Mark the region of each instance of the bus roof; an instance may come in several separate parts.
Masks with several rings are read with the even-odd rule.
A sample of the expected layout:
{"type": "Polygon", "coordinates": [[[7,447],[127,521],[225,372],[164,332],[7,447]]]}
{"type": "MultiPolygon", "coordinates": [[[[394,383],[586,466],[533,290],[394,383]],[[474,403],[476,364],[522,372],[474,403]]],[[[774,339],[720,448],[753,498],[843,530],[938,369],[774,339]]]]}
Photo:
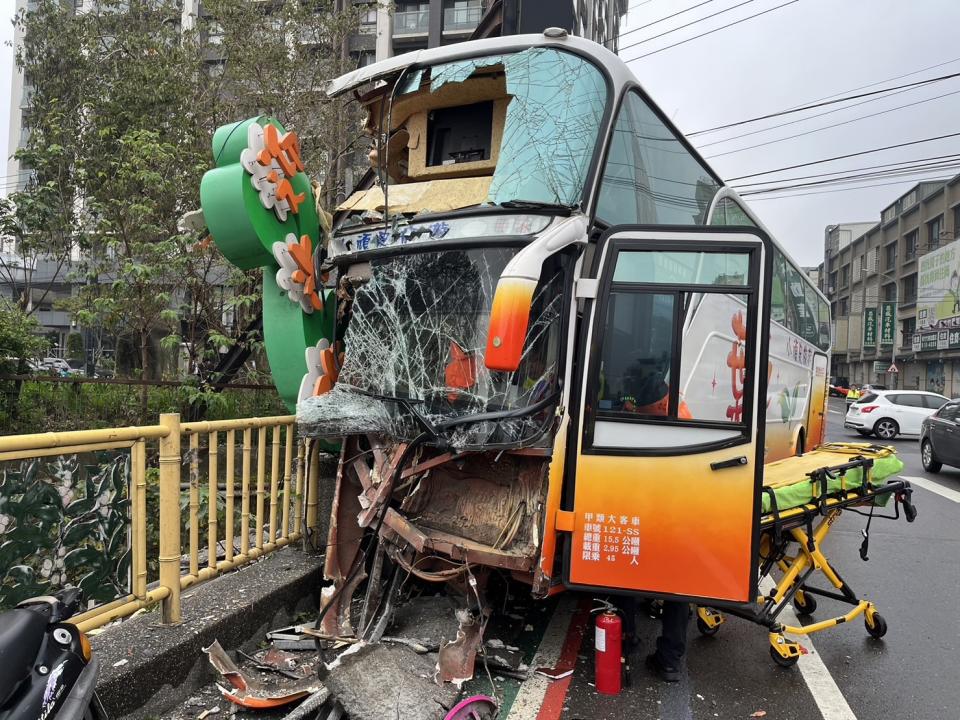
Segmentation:
{"type": "MultiPolygon", "coordinates": [[[[549,28],[542,33],[495,37],[418,50],[399,55],[357,69],[330,81],[326,89],[328,97],[334,98],[370,82],[385,79],[408,67],[435,65],[467,58],[522,51],[534,47],[545,47],[568,50],[587,58],[607,73],[612,83],[615,97],[625,86],[642,86],[638,78],[619,56],[593,41],[572,35],[555,28],[549,28]]],[[[713,199],[714,206],[724,197],[734,200],[748,215],[774,242],[780,251],[795,268],[799,269],[800,265],[794,261],[738,193],[726,183],[697,152],[698,159],[721,183],[721,187],[713,199]]],[[[656,102],[644,91],[649,102],[656,102]]],[[[664,119],[679,132],[667,118],[664,119]]],[[[803,278],[812,286],[804,273],[803,278]]],[[[826,300],[819,289],[815,289],[826,300]]]]}
{"type": "Polygon", "coordinates": [[[488,38],[415,51],[396,56],[357,69],[330,81],[326,89],[327,95],[332,98],[372,81],[385,78],[407,67],[433,65],[466,58],[521,51],[533,47],[547,47],[570,50],[589,59],[609,74],[616,91],[625,84],[638,82],[621,58],[597,43],[571,35],[559,35],[559,29],[556,37],[543,34],[527,34],[488,38]]]}

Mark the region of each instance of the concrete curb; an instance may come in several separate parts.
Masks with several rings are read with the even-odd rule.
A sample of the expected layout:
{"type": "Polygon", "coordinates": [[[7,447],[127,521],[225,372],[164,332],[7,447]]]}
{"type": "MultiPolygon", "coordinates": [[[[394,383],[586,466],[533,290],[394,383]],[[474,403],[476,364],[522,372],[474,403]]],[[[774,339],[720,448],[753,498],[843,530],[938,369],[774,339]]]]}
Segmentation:
{"type": "Polygon", "coordinates": [[[322,556],[306,554],[296,548],[286,547],[257,562],[184,592],[182,605],[183,623],[173,627],[159,625],[159,612],[147,613],[110,628],[92,639],[93,651],[101,660],[101,673],[97,690],[108,714],[112,719],[158,717],[212,679],[214,674],[202,649],[218,639],[225,649],[253,650],[262,642],[266,631],[289,623],[301,612],[314,610],[318,607],[322,573],[322,556]]]}

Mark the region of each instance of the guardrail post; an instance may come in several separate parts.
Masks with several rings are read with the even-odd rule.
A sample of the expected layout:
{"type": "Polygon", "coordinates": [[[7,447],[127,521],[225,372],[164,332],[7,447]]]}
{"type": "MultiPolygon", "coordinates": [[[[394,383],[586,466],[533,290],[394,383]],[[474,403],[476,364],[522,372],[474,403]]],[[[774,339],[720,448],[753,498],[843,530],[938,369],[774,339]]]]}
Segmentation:
{"type": "Polygon", "coordinates": [[[181,622],[180,587],[180,565],[181,551],[179,494],[180,490],[181,439],[179,413],[169,413],[160,415],[160,424],[168,430],[167,435],[159,439],[159,584],[169,591],[161,604],[161,617],[164,624],[172,624],[181,622]]]}
{"type": "Polygon", "coordinates": [[[316,530],[318,523],[319,466],[319,442],[313,442],[307,457],[307,463],[306,512],[306,539],[315,550],[322,541],[315,537],[316,530]]]}

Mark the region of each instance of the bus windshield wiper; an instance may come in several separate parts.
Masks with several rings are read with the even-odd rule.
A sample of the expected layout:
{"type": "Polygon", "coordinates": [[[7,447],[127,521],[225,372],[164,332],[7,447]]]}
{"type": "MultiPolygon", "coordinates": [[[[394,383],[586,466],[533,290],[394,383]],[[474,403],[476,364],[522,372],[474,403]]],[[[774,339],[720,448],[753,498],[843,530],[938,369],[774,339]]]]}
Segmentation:
{"type": "Polygon", "coordinates": [[[424,400],[387,395],[370,391],[354,388],[355,392],[386,402],[391,402],[396,404],[409,413],[426,434],[435,442],[441,439],[437,429],[421,411],[416,406],[425,402],[424,400]]]}
{"type": "Polygon", "coordinates": [[[561,210],[569,213],[579,208],[578,204],[570,204],[518,199],[513,199],[497,203],[499,206],[510,209],[526,209],[561,210]]]}

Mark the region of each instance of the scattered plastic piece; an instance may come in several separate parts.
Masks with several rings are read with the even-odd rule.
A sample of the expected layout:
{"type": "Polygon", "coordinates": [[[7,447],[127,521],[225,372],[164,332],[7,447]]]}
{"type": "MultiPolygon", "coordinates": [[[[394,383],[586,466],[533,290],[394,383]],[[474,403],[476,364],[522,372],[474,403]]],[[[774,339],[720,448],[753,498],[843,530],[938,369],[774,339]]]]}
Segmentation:
{"type": "Polygon", "coordinates": [[[316,693],[325,688],[317,678],[306,678],[270,688],[259,681],[246,677],[220,645],[218,641],[214,641],[209,647],[203,649],[211,664],[230,685],[230,689],[219,684],[217,686],[224,698],[237,705],[253,709],[262,709],[277,708],[316,693]]]}
{"type": "Polygon", "coordinates": [[[497,711],[497,706],[495,701],[490,697],[483,695],[477,695],[465,699],[455,705],[445,717],[444,720],[492,720],[496,717],[497,711]]]}

